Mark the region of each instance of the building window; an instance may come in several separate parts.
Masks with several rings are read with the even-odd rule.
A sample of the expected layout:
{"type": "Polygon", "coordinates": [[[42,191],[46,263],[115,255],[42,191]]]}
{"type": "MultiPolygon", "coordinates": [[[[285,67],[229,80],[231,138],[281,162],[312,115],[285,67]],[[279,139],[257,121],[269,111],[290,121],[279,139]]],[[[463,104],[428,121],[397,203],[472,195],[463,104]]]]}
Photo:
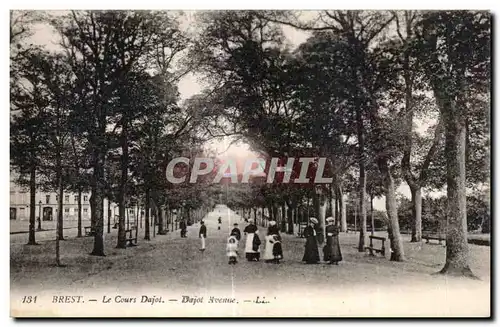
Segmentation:
{"type": "Polygon", "coordinates": [[[65,198],[65,203],[68,203],[69,201],[69,195],[66,195],[65,198]]]}
{"type": "Polygon", "coordinates": [[[20,218],[25,218],[26,216],[25,217],[26,213],[25,208],[20,208],[19,212],[20,216],[20,218]]]}
{"type": "Polygon", "coordinates": [[[84,208],[83,211],[85,214],[88,214],[88,208],[84,208]]]}
{"type": "Polygon", "coordinates": [[[78,197],[76,194],[74,197],[74,202],[77,203],[78,201],[78,197]]]}
{"type": "Polygon", "coordinates": [[[56,198],[56,202],[60,201],[59,200],[58,195],[56,195],[55,198],[56,198]]]}
{"type": "Polygon", "coordinates": [[[65,213],[69,213],[69,208],[65,208],[65,213]]]}
{"type": "Polygon", "coordinates": [[[46,195],[46,204],[49,204],[50,202],[50,195],[46,195]]]}
{"type": "Polygon", "coordinates": [[[87,202],[88,201],[88,197],[86,194],[84,197],[84,202],[87,202]]]}

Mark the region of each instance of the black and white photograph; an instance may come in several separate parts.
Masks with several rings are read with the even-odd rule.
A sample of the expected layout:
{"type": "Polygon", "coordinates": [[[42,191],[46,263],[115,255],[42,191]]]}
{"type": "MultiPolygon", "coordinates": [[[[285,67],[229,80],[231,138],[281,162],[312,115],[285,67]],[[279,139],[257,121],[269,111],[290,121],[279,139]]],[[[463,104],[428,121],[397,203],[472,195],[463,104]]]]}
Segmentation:
{"type": "Polygon", "coordinates": [[[225,318],[425,318],[492,317],[492,226],[491,215],[492,12],[485,10],[340,10],[157,10],[15,10],[10,10],[9,82],[10,186],[10,316],[14,318],[104,317],[225,318]]]}

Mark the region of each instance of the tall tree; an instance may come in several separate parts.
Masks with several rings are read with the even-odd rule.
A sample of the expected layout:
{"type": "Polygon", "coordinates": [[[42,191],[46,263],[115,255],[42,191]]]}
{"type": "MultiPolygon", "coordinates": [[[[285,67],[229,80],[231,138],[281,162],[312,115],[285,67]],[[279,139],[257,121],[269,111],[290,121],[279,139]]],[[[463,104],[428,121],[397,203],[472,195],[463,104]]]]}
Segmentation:
{"type": "Polygon", "coordinates": [[[491,39],[490,35],[491,15],[486,12],[462,11],[439,11],[425,14],[417,29],[418,40],[417,44],[418,56],[421,61],[439,107],[444,126],[447,186],[447,194],[448,200],[447,207],[446,264],[440,272],[446,274],[472,276],[469,264],[469,251],[467,237],[466,191],[466,122],[470,115],[471,95],[475,93],[487,94],[490,87],[490,73],[491,39]]]}

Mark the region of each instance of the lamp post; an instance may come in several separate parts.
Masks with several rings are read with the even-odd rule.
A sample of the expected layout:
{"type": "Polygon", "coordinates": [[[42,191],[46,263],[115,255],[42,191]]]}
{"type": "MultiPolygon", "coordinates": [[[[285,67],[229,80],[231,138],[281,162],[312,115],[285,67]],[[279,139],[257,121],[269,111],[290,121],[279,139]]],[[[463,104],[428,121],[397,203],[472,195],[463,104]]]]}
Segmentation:
{"type": "Polygon", "coordinates": [[[38,222],[38,226],[37,230],[40,231],[42,230],[41,225],[41,210],[42,202],[40,199],[39,204],[39,213],[38,222]]]}

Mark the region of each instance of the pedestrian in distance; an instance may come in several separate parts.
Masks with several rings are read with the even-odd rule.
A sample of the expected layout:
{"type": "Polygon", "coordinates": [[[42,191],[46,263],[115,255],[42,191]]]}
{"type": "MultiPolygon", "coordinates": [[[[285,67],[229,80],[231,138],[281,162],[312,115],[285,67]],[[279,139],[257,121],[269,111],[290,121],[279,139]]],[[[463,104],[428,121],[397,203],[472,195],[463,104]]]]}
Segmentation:
{"type": "Polygon", "coordinates": [[[230,236],[228,239],[226,247],[226,252],[229,259],[229,264],[235,264],[237,263],[238,249],[238,241],[235,236],[230,236]]]}
{"type": "Polygon", "coordinates": [[[203,220],[199,223],[201,224],[199,232],[199,237],[201,240],[201,246],[200,251],[205,251],[206,246],[205,242],[207,235],[207,230],[203,220]]]}
{"type": "Polygon", "coordinates": [[[187,231],[187,227],[185,219],[182,219],[179,226],[180,228],[180,234],[181,238],[186,238],[187,231]]]}
{"type": "Polygon", "coordinates": [[[222,230],[221,229],[222,220],[220,216],[218,219],[218,230],[222,230]]]}

